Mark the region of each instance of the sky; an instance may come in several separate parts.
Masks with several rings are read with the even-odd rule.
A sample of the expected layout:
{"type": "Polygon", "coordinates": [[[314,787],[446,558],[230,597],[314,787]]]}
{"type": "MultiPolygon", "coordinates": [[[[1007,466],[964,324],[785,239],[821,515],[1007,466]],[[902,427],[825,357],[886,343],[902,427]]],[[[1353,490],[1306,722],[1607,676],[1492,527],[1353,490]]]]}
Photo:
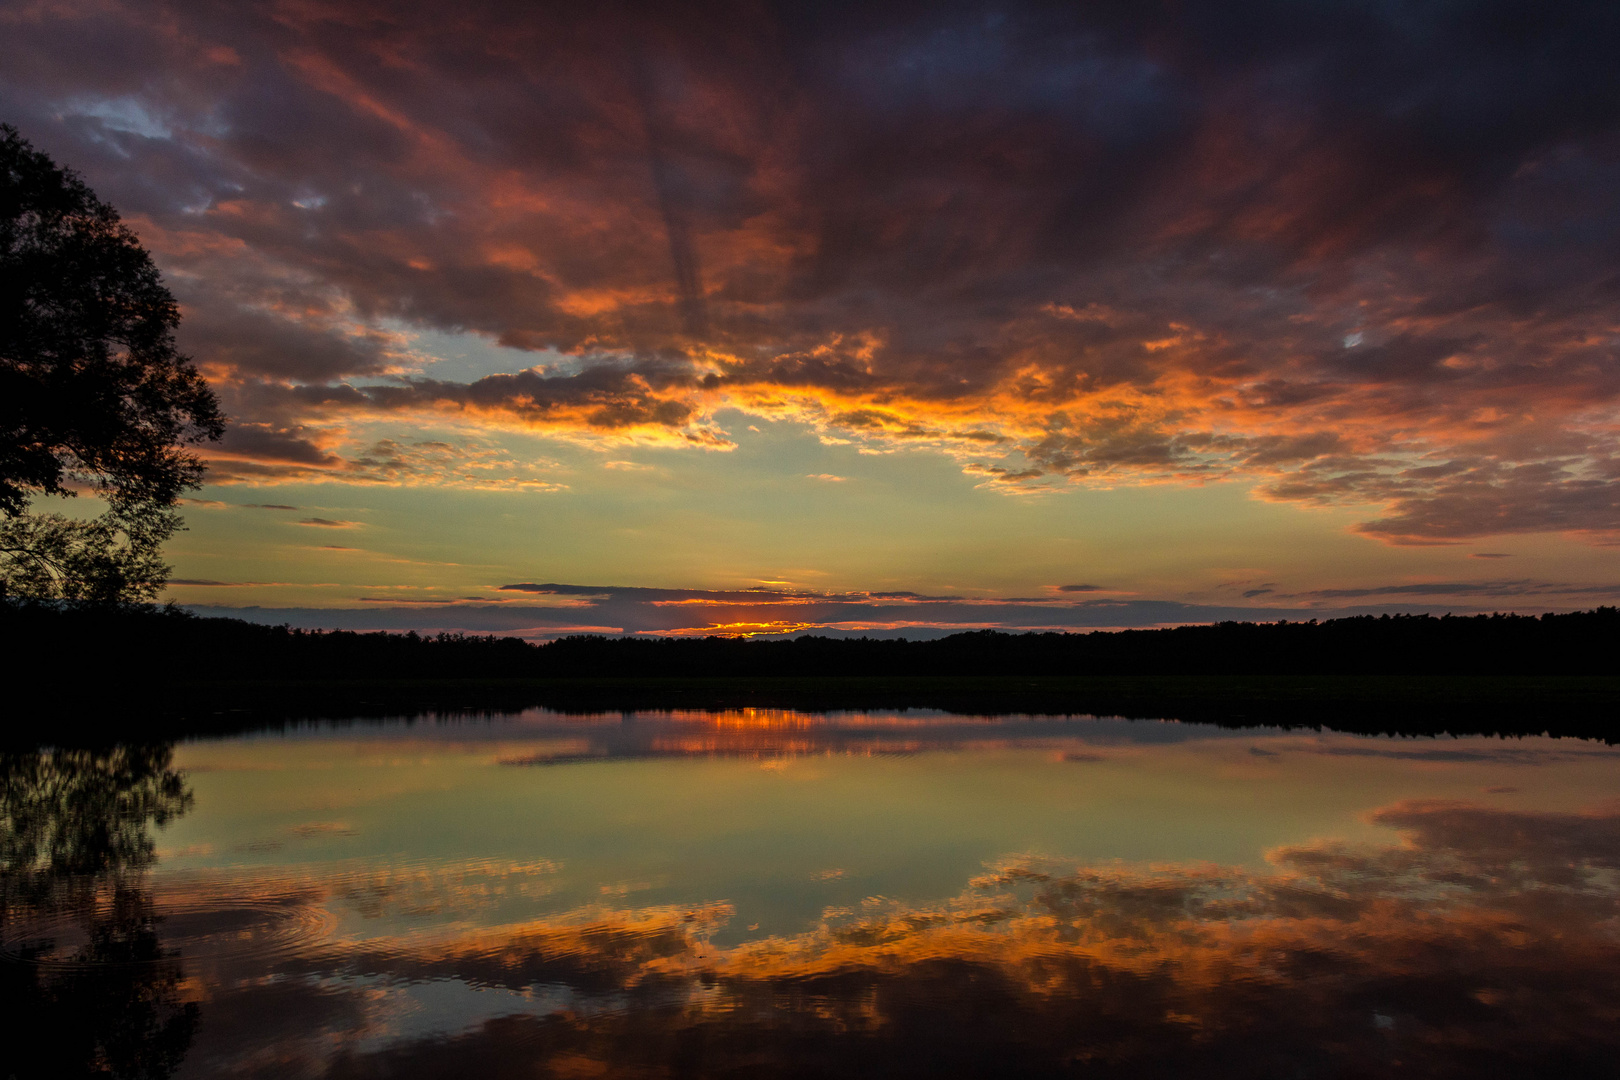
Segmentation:
{"type": "Polygon", "coordinates": [[[1612,3],[1188,1],[1173,4],[731,3],[561,5],[290,0],[260,3],[13,0],[0,6],[0,117],[121,210],[182,304],[179,343],[213,384],[232,422],[170,548],[173,602],[296,625],[519,632],[934,634],[967,627],[1090,628],[1381,611],[1572,610],[1620,599],[1620,7],[1612,3]]]}

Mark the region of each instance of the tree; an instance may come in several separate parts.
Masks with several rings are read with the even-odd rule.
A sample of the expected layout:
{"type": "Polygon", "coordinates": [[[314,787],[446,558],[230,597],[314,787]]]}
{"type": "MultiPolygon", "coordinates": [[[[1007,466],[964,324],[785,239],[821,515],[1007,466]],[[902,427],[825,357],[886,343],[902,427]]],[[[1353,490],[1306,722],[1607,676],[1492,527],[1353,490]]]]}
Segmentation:
{"type": "Polygon", "coordinates": [[[100,201],[79,178],[36,150],[9,125],[0,125],[0,596],[107,602],[152,600],[168,576],[160,547],[182,524],[174,508],[182,492],[199,485],[205,466],[186,446],[221,437],[225,424],[216,398],[190,360],[178,352],[173,338],[180,312],[151,259],[112,207],[100,201]],[[70,496],[91,490],[107,501],[107,512],[91,521],[29,510],[36,495],[70,496]]]}

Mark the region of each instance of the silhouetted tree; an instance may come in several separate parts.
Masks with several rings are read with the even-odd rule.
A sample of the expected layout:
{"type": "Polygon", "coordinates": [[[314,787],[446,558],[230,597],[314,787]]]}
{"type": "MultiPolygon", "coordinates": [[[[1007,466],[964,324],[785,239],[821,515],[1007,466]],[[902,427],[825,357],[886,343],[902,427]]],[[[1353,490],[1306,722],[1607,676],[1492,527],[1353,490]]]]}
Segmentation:
{"type": "Polygon", "coordinates": [[[60,168],[7,125],[0,125],[0,595],[107,602],[153,599],[168,575],[160,547],[181,525],[174,508],[181,492],[200,483],[204,465],[186,445],[221,436],[224,422],[216,399],[192,363],[174,347],[179,308],[138,239],[76,175],[60,168]],[[108,511],[92,521],[29,511],[37,495],[71,496],[81,490],[95,491],[107,501],[108,511]]]}
{"type": "Polygon", "coordinates": [[[0,752],[0,934],[12,954],[0,963],[0,1007],[9,1035],[0,1054],[0,1073],[22,1080],[75,1077],[164,1078],[172,1074],[189,1047],[198,1016],[197,1005],[180,1000],[184,972],[179,957],[163,946],[145,871],[155,859],[150,830],[186,812],[192,796],[172,764],[171,746],[122,746],[109,750],[37,750],[0,752]],[[57,938],[70,928],[79,946],[68,947],[57,938]]]}

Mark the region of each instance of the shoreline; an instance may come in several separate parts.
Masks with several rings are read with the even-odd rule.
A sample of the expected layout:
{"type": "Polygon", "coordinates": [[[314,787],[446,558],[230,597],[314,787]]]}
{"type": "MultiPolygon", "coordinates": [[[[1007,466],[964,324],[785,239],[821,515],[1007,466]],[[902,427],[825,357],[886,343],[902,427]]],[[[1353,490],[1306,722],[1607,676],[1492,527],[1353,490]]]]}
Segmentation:
{"type": "Polygon", "coordinates": [[[1213,724],[1229,727],[1321,728],[1364,735],[1550,735],[1620,743],[1620,676],[1542,675],[1399,675],[831,676],[582,677],[578,678],[286,679],[169,682],[137,689],[128,685],[59,687],[48,704],[16,710],[2,737],[6,745],[77,744],[235,734],[313,721],[478,717],[542,708],[565,714],[755,709],[819,712],[925,710],[965,716],[1103,717],[1213,724]]]}

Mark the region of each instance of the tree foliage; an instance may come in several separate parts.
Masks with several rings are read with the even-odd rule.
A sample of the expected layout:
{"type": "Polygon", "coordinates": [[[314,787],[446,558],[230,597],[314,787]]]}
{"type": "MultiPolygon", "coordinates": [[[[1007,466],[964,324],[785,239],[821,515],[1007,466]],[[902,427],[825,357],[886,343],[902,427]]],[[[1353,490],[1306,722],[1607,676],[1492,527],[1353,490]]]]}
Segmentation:
{"type": "Polygon", "coordinates": [[[153,599],[168,575],[160,547],[181,525],[174,508],[182,492],[199,484],[205,467],[188,445],[221,436],[224,424],[217,400],[195,367],[174,345],[179,309],[150,258],[111,206],[6,125],[0,125],[0,594],[51,599],[114,601],[153,599]],[[107,501],[106,513],[89,522],[30,510],[39,495],[69,496],[90,490],[107,501]]]}

